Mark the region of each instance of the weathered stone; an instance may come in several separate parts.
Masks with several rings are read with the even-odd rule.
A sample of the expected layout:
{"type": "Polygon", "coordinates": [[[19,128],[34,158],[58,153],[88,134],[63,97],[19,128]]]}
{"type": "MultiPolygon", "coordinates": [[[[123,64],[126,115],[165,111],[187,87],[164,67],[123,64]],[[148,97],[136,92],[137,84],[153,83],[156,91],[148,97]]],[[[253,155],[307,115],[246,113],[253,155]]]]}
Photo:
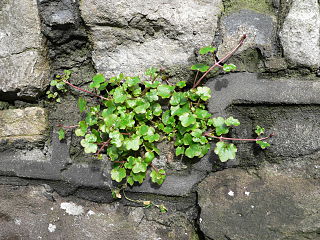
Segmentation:
{"type": "MultiPolygon", "coordinates": [[[[217,25],[218,18],[222,8],[222,1],[218,0],[210,1],[206,0],[198,1],[189,0],[181,2],[177,0],[171,1],[166,0],[156,1],[127,1],[123,0],[119,1],[92,1],[89,0],[80,2],[81,12],[85,22],[90,28],[94,44],[93,59],[98,72],[103,72],[109,77],[122,72],[130,75],[143,73],[145,69],[152,66],[157,67],[165,67],[188,66],[190,65],[189,59],[194,57],[194,50],[205,45],[209,45],[212,42],[217,25]]],[[[175,77],[179,77],[178,73],[175,77]]]]}
{"type": "Polygon", "coordinates": [[[48,85],[48,64],[45,55],[45,49],[42,38],[36,0],[29,1],[17,0],[19,1],[7,0],[0,5],[0,64],[0,73],[2,77],[0,84],[0,92],[1,98],[5,97],[10,98],[34,98],[48,85]]]}
{"type": "MultiPolygon", "coordinates": [[[[275,161],[280,161],[294,158],[297,162],[303,156],[317,156],[320,142],[317,136],[320,132],[319,121],[320,110],[318,106],[320,99],[319,93],[320,83],[317,81],[302,81],[298,79],[277,79],[277,80],[258,78],[258,74],[239,73],[235,74],[230,74],[218,77],[207,82],[207,86],[211,89],[213,97],[209,100],[208,108],[210,112],[215,113],[216,116],[232,116],[239,119],[242,125],[233,129],[232,133],[235,137],[246,138],[255,138],[254,130],[257,125],[264,127],[267,134],[274,133],[277,135],[270,140],[271,147],[263,151],[255,148],[253,143],[237,143],[238,147],[237,159],[226,164],[231,165],[237,164],[244,165],[259,165],[262,160],[275,161]]],[[[207,157],[212,158],[215,153],[209,153],[207,157]]]]}
{"type": "Polygon", "coordinates": [[[320,11],[319,4],[317,0],[296,0],[292,2],[292,6],[284,22],[282,29],[280,33],[280,37],[285,57],[292,61],[293,64],[308,66],[319,66],[320,62],[320,47],[319,49],[320,34],[318,30],[320,27],[320,11]]]}
{"type": "Polygon", "coordinates": [[[120,239],[145,240],[168,239],[194,240],[198,238],[192,225],[183,214],[172,213],[162,214],[156,209],[147,209],[131,207],[126,207],[118,203],[110,204],[99,204],[86,201],[68,198],[62,198],[41,186],[33,187],[14,187],[1,185],[0,188],[0,239],[74,239],[105,239],[116,240],[120,239]],[[50,201],[46,196],[49,192],[55,201],[50,201]],[[156,211],[151,219],[149,212],[156,211]]]}
{"type": "Polygon", "coordinates": [[[271,16],[259,13],[249,10],[242,10],[223,17],[221,23],[222,23],[221,27],[222,43],[219,47],[218,52],[219,59],[223,57],[237,45],[242,35],[246,33],[247,37],[243,46],[238,50],[236,54],[240,54],[248,49],[258,49],[262,53],[264,57],[270,57],[276,54],[276,49],[275,45],[276,41],[276,20],[271,16]]]}
{"type": "Polygon", "coordinates": [[[38,107],[30,107],[23,109],[16,109],[4,110],[0,111],[0,140],[6,140],[10,141],[23,140],[34,142],[43,140],[45,136],[48,125],[47,120],[47,115],[45,109],[38,107]]]}
{"type": "Polygon", "coordinates": [[[241,169],[229,169],[211,174],[199,186],[199,204],[201,208],[200,223],[200,227],[204,234],[211,239],[242,239],[251,240],[262,239],[275,240],[290,239],[297,240],[310,239],[315,240],[320,238],[319,234],[320,226],[319,221],[320,217],[319,213],[320,189],[319,179],[307,179],[300,177],[294,175],[294,169],[290,175],[267,166],[259,170],[251,173],[241,169]]]}

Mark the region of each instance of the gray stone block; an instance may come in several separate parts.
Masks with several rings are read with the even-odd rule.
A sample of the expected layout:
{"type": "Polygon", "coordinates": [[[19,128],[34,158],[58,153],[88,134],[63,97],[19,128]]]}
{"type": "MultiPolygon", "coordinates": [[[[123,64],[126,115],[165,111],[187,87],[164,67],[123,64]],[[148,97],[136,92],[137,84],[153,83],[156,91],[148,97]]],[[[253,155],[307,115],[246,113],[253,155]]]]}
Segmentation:
{"type": "Polygon", "coordinates": [[[0,84],[0,98],[4,99],[4,97],[12,99],[19,98],[31,99],[39,95],[39,93],[45,89],[48,84],[49,68],[46,58],[46,50],[41,33],[40,24],[36,0],[29,1],[17,0],[19,1],[8,0],[0,5],[0,65],[0,73],[2,77],[0,84]]]}
{"type": "MultiPolygon", "coordinates": [[[[194,57],[194,52],[196,48],[211,44],[217,27],[218,18],[222,9],[222,0],[207,1],[207,0],[199,2],[191,0],[181,2],[176,0],[172,1],[163,0],[159,1],[122,1],[80,1],[80,7],[82,16],[85,22],[90,28],[94,45],[93,54],[93,58],[97,71],[104,73],[109,77],[122,72],[128,75],[142,74],[146,68],[153,67],[172,67],[183,66],[187,67],[190,64],[189,59],[194,57]]],[[[177,72],[174,77],[178,77],[179,73],[177,72]]],[[[180,75],[186,74],[184,70],[180,75]]]]}
{"type": "Polygon", "coordinates": [[[315,67],[319,67],[320,63],[320,50],[319,46],[320,34],[318,30],[320,27],[320,11],[319,4],[317,0],[295,0],[292,4],[291,8],[283,24],[280,34],[281,43],[283,48],[285,57],[289,59],[295,65],[311,66],[315,67]]]}
{"type": "Polygon", "coordinates": [[[199,186],[199,204],[201,208],[201,214],[199,219],[200,227],[204,234],[211,239],[245,239],[249,240],[264,239],[311,239],[315,240],[319,238],[319,221],[320,216],[318,210],[320,197],[319,190],[320,190],[319,179],[309,179],[296,176],[294,170],[290,174],[283,172],[269,166],[266,166],[257,171],[250,172],[240,169],[229,169],[211,174],[199,186]]]}

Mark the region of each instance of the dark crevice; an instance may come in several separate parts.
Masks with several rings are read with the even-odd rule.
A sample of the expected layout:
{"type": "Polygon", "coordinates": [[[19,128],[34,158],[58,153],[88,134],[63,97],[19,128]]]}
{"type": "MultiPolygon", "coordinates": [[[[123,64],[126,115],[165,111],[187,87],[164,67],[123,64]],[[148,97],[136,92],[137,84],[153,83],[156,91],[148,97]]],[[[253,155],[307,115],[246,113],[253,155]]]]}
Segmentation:
{"type": "Polygon", "coordinates": [[[42,33],[47,38],[48,52],[48,56],[50,60],[51,77],[57,74],[62,74],[65,69],[71,70],[75,73],[72,77],[72,80],[77,84],[89,81],[96,71],[95,71],[91,55],[92,45],[89,36],[88,29],[80,15],[79,2],[70,0],[53,0],[49,1],[38,1],[38,5],[42,27],[42,33]]]}
{"type": "Polygon", "coordinates": [[[197,212],[198,214],[196,219],[194,223],[194,225],[196,229],[197,234],[199,238],[199,240],[208,240],[205,235],[204,232],[202,232],[200,225],[201,217],[200,219],[201,213],[201,206],[200,208],[198,201],[199,203],[198,199],[199,197],[197,192],[196,196],[196,200],[197,202],[196,207],[198,211],[197,212]]]}

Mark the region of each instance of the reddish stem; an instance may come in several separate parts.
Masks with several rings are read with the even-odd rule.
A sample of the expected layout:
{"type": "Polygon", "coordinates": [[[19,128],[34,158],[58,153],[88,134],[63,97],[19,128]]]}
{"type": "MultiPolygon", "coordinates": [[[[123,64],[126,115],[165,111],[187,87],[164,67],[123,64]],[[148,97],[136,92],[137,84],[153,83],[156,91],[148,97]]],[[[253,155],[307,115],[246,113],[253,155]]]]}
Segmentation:
{"type": "Polygon", "coordinates": [[[121,163],[122,164],[127,162],[125,161],[113,161],[113,163],[121,163]]]}
{"type": "Polygon", "coordinates": [[[224,57],[222,59],[217,62],[206,71],[197,82],[193,85],[192,89],[196,88],[207,74],[216,67],[220,67],[221,66],[220,63],[222,63],[229,59],[243,44],[245,39],[247,38],[246,34],[244,34],[241,38],[237,46],[224,57]]]}
{"type": "Polygon", "coordinates": [[[88,93],[96,97],[100,98],[104,100],[109,100],[109,99],[102,96],[96,94],[92,92],[86,90],[82,88],[76,86],[69,82],[65,80],[64,82],[70,86],[80,91],[88,93]]]}
{"type": "Polygon", "coordinates": [[[99,155],[104,148],[105,147],[110,143],[111,139],[108,139],[107,141],[103,143],[103,144],[100,148],[96,154],[97,155],[99,155]]]}
{"type": "Polygon", "coordinates": [[[209,132],[205,133],[202,135],[209,137],[222,140],[226,140],[239,141],[251,141],[253,142],[265,140],[271,138],[271,137],[275,135],[274,134],[270,134],[269,136],[261,138],[251,139],[234,138],[222,137],[221,135],[220,137],[212,135],[209,132]]]}

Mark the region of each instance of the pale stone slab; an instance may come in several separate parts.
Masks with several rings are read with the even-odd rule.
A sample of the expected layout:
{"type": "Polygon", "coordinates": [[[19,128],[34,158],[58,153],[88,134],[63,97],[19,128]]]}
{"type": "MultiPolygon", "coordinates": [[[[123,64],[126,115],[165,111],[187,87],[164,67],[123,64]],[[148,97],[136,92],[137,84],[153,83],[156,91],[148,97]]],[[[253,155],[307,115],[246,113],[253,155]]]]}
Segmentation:
{"type": "Polygon", "coordinates": [[[14,109],[4,110],[0,111],[0,140],[6,140],[10,141],[19,140],[24,140],[32,142],[41,141],[44,137],[46,130],[48,126],[47,119],[47,114],[44,108],[37,107],[30,107],[23,109],[14,109]]]}

